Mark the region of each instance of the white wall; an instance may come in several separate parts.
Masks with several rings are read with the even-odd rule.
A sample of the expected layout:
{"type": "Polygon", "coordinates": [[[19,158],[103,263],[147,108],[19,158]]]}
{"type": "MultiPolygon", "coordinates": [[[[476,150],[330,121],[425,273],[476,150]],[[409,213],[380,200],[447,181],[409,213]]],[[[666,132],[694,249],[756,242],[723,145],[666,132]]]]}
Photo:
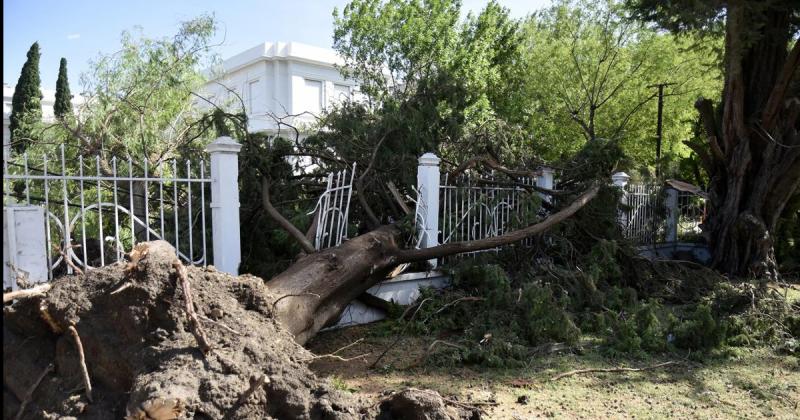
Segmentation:
{"type": "MultiPolygon", "coordinates": [[[[353,81],[344,79],[335,65],[342,63],[333,51],[297,43],[265,43],[243,52],[225,61],[216,74],[222,74],[208,83],[203,93],[216,105],[231,110],[241,109],[241,103],[227,89],[235,91],[242,98],[249,117],[249,130],[273,133],[279,128],[273,116],[281,118],[310,112],[314,115],[303,115],[293,119],[287,118],[285,122],[302,128],[313,124],[321,111],[333,105],[346,92],[354,91],[357,87],[353,81]]],[[[197,105],[211,108],[208,104],[199,101],[197,105]]]]}

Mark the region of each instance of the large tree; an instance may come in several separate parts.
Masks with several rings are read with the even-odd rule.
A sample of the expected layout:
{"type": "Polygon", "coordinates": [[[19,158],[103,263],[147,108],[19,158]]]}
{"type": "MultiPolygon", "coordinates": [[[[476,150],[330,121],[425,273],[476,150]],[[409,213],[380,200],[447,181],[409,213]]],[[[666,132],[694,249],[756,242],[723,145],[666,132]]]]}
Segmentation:
{"type": "Polygon", "coordinates": [[[700,1],[688,0],[665,2],[650,0],[631,0],[629,5],[639,18],[657,23],[672,31],[698,31],[709,33],[724,31],[724,86],[720,100],[701,98],[696,103],[705,131],[705,143],[690,143],[701,158],[710,177],[710,199],[705,229],[713,255],[713,265],[724,272],[737,275],[777,276],[777,268],[773,247],[778,219],[787,203],[800,185],[800,134],[797,129],[800,112],[800,78],[797,73],[800,62],[800,45],[798,41],[798,4],[791,0],[751,1],[700,1]]]}
{"type": "MultiPolygon", "coordinates": [[[[523,62],[519,69],[524,72],[522,88],[526,129],[533,139],[532,145],[543,157],[552,158],[576,152],[585,142],[603,138],[620,141],[626,154],[639,166],[651,169],[655,164],[655,139],[657,92],[653,85],[664,82],[671,83],[665,91],[667,104],[664,116],[664,156],[687,154],[689,149],[680,143],[690,133],[692,114],[691,104],[697,96],[717,92],[721,84],[716,57],[691,48],[692,37],[678,37],[626,18],[626,12],[617,1],[562,0],[528,18],[523,25],[523,62]]],[[[719,40],[709,39],[710,44],[716,44],[719,40]]]]}
{"type": "Polygon", "coordinates": [[[39,62],[40,54],[38,42],[34,42],[27,53],[27,59],[22,68],[12,99],[12,109],[10,117],[10,129],[12,142],[16,151],[24,151],[31,138],[31,129],[36,123],[40,122],[42,117],[41,102],[42,96],[40,88],[39,62]]]}
{"type": "Polygon", "coordinates": [[[57,118],[62,119],[72,113],[72,104],[71,102],[72,96],[70,92],[69,84],[67,76],[67,63],[66,58],[61,58],[59,68],[58,76],[56,84],[56,88],[54,108],[54,114],[57,118]]]}

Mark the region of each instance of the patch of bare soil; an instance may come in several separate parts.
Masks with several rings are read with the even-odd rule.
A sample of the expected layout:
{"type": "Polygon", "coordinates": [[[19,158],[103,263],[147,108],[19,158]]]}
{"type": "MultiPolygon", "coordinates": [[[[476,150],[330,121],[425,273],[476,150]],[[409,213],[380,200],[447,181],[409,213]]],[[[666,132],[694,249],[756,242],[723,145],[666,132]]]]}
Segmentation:
{"type": "MultiPolygon", "coordinates": [[[[408,398],[395,404],[387,399],[380,404],[334,388],[329,381],[319,379],[306,365],[314,356],[295,341],[272,316],[272,307],[277,298],[271,295],[261,279],[250,276],[234,277],[214,270],[189,267],[186,274],[197,319],[187,317],[187,299],[171,245],[159,241],[147,243],[127,265],[122,263],[55,280],[48,294],[4,304],[3,343],[4,373],[3,418],[54,418],[73,417],[84,419],[128,418],[135,419],[208,418],[348,419],[357,418],[441,418],[420,416],[432,402],[424,400],[409,404],[408,398]],[[196,336],[206,337],[212,349],[204,353],[196,336]],[[85,374],[88,373],[90,387],[86,386],[85,374]],[[73,326],[79,339],[69,332],[73,326]]],[[[446,418],[464,417],[450,412],[446,418]]]]}

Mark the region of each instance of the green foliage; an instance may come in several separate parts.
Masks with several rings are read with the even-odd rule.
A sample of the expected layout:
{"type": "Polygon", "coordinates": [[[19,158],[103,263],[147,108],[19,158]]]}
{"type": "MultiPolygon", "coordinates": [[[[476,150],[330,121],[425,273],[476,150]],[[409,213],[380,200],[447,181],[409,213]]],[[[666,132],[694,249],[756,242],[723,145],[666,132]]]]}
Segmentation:
{"type": "Polygon", "coordinates": [[[40,57],[39,44],[34,42],[27,53],[27,59],[23,66],[13,94],[9,128],[14,149],[19,153],[23,152],[31,141],[33,136],[32,132],[36,125],[40,123],[42,117],[41,102],[42,96],[40,88],[39,61],[40,57]]]}
{"type": "MultiPolygon", "coordinates": [[[[550,159],[575,153],[584,142],[602,138],[616,140],[641,169],[647,171],[655,162],[656,90],[650,85],[663,82],[676,83],[665,91],[667,95],[663,119],[664,129],[663,156],[686,155],[690,152],[682,143],[691,131],[691,121],[695,113],[692,104],[699,94],[710,96],[719,92],[721,80],[716,56],[707,54],[695,47],[693,39],[661,33],[628,18],[618,2],[559,1],[552,7],[530,17],[523,25],[525,44],[523,59],[525,71],[523,88],[529,101],[526,124],[533,137],[535,151],[550,159]]],[[[711,39],[707,43],[719,44],[719,40],[711,39]]]]}
{"type": "MultiPolygon", "coordinates": [[[[371,170],[359,192],[380,222],[399,218],[396,210],[386,203],[384,188],[387,181],[393,181],[401,190],[414,183],[416,160],[423,152],[434,151],[456,162],[503,142],[496,141],[505,134],[514,137],[522,135],[515,127],[506,125],[501,118],[505,110],[517,107],[518,85],[510,82],[520,57],[518,23],[509,17],[509,12],[492,1],[477,15],[468,15],[464,21],[460,20],[461,3],[453,0],[354,0],[340,11],[334,10],[334,48],[346,60],[341,72],[359,81],[361,90],[368,100],[360,103],[344,103],[329,113],[319,124],[325,128],[309,139],[306,146],[314,150],[334,150],[345,162],[357,162],[360,170],[371,170]]],[[[329,167],[336,164],[331,160],[321,159],[318,163],[329,167]]]]}
{"type": "Polygon", "coordinates": [[[67,75],[67,62],[66,58],[61,58],[56,86],[55,101],[53,106],[54,114],[57,118],[62,119],[72,115],[72,97],[69,86],[67,75]]]}
{"type": "Polygon", "coordinates": [[[727,334],[727,324],[723,321],[716,319],[713,314],[711,306],[707,304],[698,304],[693,312],[687,319],[680,321],[676,319],[671,320],[671,324],[668,328],[674,336],[674,345],[678,348],[696,350],[709,350],[718,347],[723,344],[727,334]]]}
{"type": "Polygon", "coordinates": [[[120,156],[131,156],[137,159],[148,159],[152,168],[172,157],[198,157],[205,145],[213,136],[213,125],[196,106],[192,92],[197,92],[205,80],[200,71],[215,60],[211,50],[217,23],[212,16],[202,16],[181,23],[176,36],[160,39],[149,38],[140,33],[125,31],[122,35],[120,50],[113,54],[101,55],[91,63],[91,71],[82,75],[81,80],[86,97],[86,107],[81,113],[83,122],[76,128],[82,149],[90,154],[97,152],[120,156]]]}

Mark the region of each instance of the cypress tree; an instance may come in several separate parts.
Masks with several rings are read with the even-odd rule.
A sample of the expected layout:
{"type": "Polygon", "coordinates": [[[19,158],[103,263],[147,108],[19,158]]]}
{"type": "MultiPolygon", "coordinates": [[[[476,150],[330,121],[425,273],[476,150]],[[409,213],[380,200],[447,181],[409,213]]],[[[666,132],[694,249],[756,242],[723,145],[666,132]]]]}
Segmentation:
{"type": "Polygon", "coordinates": [[[61,58],[56,86],[54,109],[55,118],[62,119],[66,116],[69,116],[72,112],[71,96],[67,76],[67,62],[65,58],[61,58]]]}
{"type": "MultiPolygon", "coordinates": [[[[35,42],[30,48],[27,54],[27,59],[22,68],[20,77],[16,85],[12,100],[12,109],[10,117],[10,128],[12,141],[24,138],[30,138],[30,131],[33,124],[40,122],[42,117],[41,104],[42,95],[40,88],[39,62],[40,54],[38,42],[35,42]]],[[[18,141],[14,143],[14,149],[19,152],[23,151],[26,147],[26,142],[18,141]]]]}

